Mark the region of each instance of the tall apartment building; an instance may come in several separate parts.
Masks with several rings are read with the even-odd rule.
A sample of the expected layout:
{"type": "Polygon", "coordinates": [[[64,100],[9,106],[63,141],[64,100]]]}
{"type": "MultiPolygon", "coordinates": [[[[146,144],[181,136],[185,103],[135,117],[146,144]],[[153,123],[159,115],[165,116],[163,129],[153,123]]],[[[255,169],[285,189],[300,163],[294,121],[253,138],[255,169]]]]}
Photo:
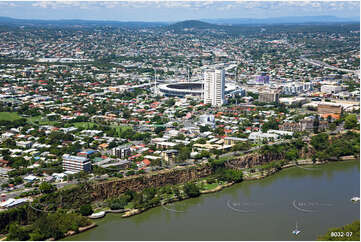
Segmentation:
{"type": "Polygon", "coordinates": [[[117,157],[118,158],[124,158],[128,157],[131,153],[131,151],[130,146],[124,145],[123,146],[113,147],[115,148],[111,149],[110,154],[117,157]]]}
{"type": "Polygon", "coordinates": [[[264,90],[266,91],[259,92],[259,94],[258,101],[264,103],[278,103],[279,101],[279,92],[274,90],[264,90]]]}
{"type": "Polygon", "coordinates": [[[225,102],[225,94],[224,96],[225,88],[225,71],[220,69],[217,69],[213,70],[209,70],[204,73],[204,103],[206,104],[210,104],[213,106],[222,106],[225,102]]]}
{"type": "Polygon", "coordinates": [[[64,170],[77,172],[82,171],[90,171],[91,169],[91,164],[90,160],[86,157],[78,156],[72,156],[68,154],[64,154],[62,158],[63,158],[63,168],[64,170]]]}

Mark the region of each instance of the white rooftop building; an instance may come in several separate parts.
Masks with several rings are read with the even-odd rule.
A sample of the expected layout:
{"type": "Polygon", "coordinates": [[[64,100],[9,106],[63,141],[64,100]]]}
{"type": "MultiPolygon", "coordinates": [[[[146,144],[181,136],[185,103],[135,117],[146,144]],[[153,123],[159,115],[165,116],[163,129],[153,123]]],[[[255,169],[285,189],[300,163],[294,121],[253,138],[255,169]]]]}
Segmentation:
{"type": "Polygon", "coordinates": [[[261,141],[265,139],[269,140],[274,139],[272,140],[277,140],[279,137],[279,135],[270,133],[255,132],[251,132],[248,138],[248,139],[254,141],[261,141]]]}

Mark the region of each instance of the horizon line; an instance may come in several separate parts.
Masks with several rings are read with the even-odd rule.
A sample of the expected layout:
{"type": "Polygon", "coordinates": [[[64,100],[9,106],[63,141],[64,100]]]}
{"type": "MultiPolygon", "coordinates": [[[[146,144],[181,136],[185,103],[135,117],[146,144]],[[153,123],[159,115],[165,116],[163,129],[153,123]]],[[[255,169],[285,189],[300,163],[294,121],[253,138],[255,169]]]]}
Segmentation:
{"type": "MultiPolygon", "coordinates": [[[[156,21],[146,20],[125,20],[103,19],[98,19],[78,18],[80,19],[74,18],[63,18],[55,19],[33,18],[20,18],[8,16],[3,16],[3,14],[0,18],[7,18],[17,20],[30,20],[53,21],[75,20],[82,21],[89,21],[112,22],[133,22],[156,23],[166,23],[179,22],[195,20],[197,21],[216,20],[235,20],[239,19],[246,20],[262,20],[273,19],[286,18],[303,17],[307,18],[308,17],[332,17],[337,19],[341,19],[348,20],[354,22],[360,22],[360,16],[339,17],[334,15],[294,15],[288,16],[268,17],[264,17],[260,18],[254,17],[245,17],[223,18],[200,18],[196,19],[190,18],[175,20],[160,20],[156,21]],[[355,18],[359,18],[356,21],[355,18]]],[[[326,20],[321,22],[332,22],[334,21],[329,21],[326,20]]]]}

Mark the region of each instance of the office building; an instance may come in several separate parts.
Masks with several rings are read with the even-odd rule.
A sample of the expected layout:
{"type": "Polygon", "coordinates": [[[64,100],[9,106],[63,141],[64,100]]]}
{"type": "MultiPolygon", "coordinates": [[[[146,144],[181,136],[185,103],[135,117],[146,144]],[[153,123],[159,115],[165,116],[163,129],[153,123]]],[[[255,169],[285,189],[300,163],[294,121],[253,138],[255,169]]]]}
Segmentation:
{"type": "Polygon", "coordinates": [[[321,92],[328,94],[334,94],[342,91],[342,87],[341,86],[331,85],[322,85],[321,88],[321,92]]]}
{"type": "Polygon", "coordinates": [[[279,101],[279,92],[274,90],[264,90],[266,91],[259,92],[259,96],[258,101],[264,103],[278,103],[279,101]]]}
{"type": "Polygon", "coordinates": [[[72,171],[76,172],[85,171],[90,171],[91,169],[91,164],[89,159],[85,157],[79,156],[72,156],[68,154],[64,154],[63,157],[63,169],[67,171],[72,171]]]}
{"type": "Polygon", "coordinates": [[[318,114],[341,114],[342,110],[342,105],[340,104],[324,102],[318,104],[317,109],[318,114]]]}
{"type": "Polygon", "coordinates": [[[206,104],[210,104],[213,106],[221,106],[226,103],[225,102],[225,74],[224,70],[217,69],[215,70],[209,70],[204,73],[204,103],[206,104]]]}
{"type": "Polygon", "coordinates": [[[269,75],[268,77],[267,73],[261,73],[260,75],[256,75],[255,79],[255,83],[259,85],[269,84],[270,80],[269,75]]]}

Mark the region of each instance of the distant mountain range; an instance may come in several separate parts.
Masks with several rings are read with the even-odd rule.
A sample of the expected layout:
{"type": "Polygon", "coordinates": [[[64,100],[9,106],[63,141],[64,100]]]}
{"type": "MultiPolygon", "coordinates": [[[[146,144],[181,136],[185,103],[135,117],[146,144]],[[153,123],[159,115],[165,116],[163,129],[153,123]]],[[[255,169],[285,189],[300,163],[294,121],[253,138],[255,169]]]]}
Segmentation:
{"type": "Polygon", "coordinates": [[[172,24],[168,25],[169,28],[173,28],[178,29],[191,28],[204,29],[217,27],[219,25],[215,24],[206,22],[197,20],[188,20],[180,22],[179,22],[172,24]]]}
{"type": "Polygon", "coordinates": [[[152,22],[130,21],[128,22],[124,21],[92,20],[69,19],[61,20],[50,20],[28,19],[19,19],[7,17],[0,17],[0,24],[14,25],[37,26],[35,25],[46,26],[77,26],[75,25],[82,26],[105,26],[128,27],[157,27],[167,25],[170,23],[162,22],[152,22]]]}
{"type": "Polygon", "coordinates": [[[76,19],[62,20],[49,20],[27,19],[19,19],[7,17],[0,17],[0,25],[17,25],[34,26],[38,25],[45,26],[111,26],[135,28],[154,27],[162,27],[166,26],[177,29],[184,28],[196,28],[200,29],[213,28],[217,28],[217,26],[243,25],[259,25],[282,24],[296,24],[319,23],[333,23],[360,22],[360,17],[341,18],[333,16],[291,16],[289,17],[267,18],[261,19],[243,18],[221,19],[212,19],[190,20],[178,22],[148,22],[134,21],[126,22],[122,21],[80,20],[76,19]]]}
{"type": "Polygon", "coordinates": [[[230,25],[253,24],[294,24],[317,23],[330,23],[353,22],[360,22],[360,17],[341,18],[333,16],[291,16],[287,17],[267,18],[259,19],[243,18],[221,19],[201,19],[201,21],[214,24],[230,25]]]}

